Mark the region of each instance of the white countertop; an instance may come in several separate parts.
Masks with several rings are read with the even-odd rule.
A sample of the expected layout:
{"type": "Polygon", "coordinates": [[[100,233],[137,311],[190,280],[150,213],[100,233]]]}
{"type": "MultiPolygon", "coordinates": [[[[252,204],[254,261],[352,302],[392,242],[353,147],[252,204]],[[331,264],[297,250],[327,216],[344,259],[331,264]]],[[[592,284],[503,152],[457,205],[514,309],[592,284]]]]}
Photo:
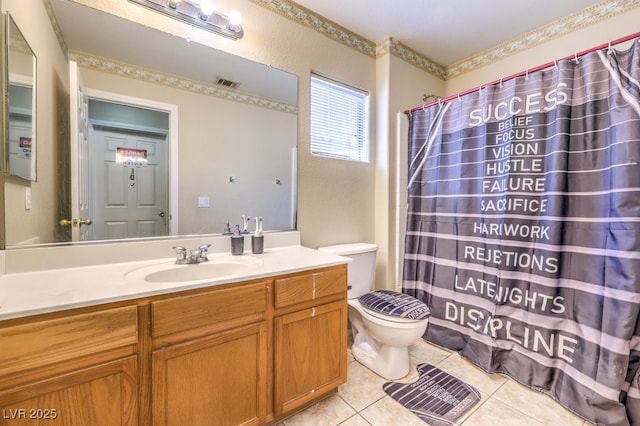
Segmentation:
{"type": "MultiPolygon", "coordinates": [[[[233,256],[229,254],[210,254],[209,258],[213,267],[217,261],[235,261],[245,263],[249,266],[241,272],[236,272],[210,279],[173,282],[147,282],[144,278],[146,272],[170,268],[175,262],[175,257],[151,260],[59,269],[7,274],[0,276],[0,320],[20,317],[112,302],[132,299],[265,277],[348,263],[351,259],[300,246],[288,246],[268,249],[263,254],[255,255],[248,252],[240,256],[233,256]]],[[[196,268],[209,262],[198,265],[180,265],[181,268],[196,268]]]]}

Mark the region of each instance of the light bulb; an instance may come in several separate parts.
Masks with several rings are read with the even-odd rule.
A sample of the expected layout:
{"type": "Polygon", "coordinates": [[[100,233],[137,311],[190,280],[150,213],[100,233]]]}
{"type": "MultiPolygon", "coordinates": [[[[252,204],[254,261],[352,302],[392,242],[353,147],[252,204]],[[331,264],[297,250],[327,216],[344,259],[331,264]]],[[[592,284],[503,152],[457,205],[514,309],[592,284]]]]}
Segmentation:
{"type": "Polygon", "coordinates": [[[214,9],[214,8],[213,4],[211,0],[202,0],[200,4],[200,12],[201,16],[205,16],[207,17],[213,13],[214,9]]]}
{"type": "Polygon", "coordinates": [[[236,10],[232,10],[229,14],[229,26],[232,27],[237,27],[240,25],[241,21],[241,16],[240,12],[236,10]]]}
{"type": "Polygon", "coordinates": [[[172,9],[176,9],[179,4],[182,1],[180,0],[168,0],[166,5],[172,9]]]}

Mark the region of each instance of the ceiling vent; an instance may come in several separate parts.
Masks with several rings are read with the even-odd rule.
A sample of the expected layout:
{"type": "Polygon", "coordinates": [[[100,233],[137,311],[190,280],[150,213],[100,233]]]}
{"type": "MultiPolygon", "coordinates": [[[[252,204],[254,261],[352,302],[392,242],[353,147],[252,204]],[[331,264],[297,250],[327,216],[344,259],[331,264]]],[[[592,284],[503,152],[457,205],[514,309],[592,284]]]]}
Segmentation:
{"type": "Polygon", "coordinates": [[[240,82],[238,82],[219,77],[218,77],[215,82],[216,85],[222,86],[228,88],[233,89],[237,88],[240,84],[240,82]]]}

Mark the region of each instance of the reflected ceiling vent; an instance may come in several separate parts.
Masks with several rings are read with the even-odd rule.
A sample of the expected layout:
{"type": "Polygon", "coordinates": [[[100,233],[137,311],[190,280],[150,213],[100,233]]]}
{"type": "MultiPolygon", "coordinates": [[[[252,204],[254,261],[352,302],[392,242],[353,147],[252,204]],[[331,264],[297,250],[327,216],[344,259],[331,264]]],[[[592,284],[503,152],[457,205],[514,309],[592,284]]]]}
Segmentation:
{"type": "Polygon", "coordinates": [[[235,89],[242,83],[222,78],[223,77],[219,77],[213,82],[217,85],[225,87],[226,88],[235,89]]]}

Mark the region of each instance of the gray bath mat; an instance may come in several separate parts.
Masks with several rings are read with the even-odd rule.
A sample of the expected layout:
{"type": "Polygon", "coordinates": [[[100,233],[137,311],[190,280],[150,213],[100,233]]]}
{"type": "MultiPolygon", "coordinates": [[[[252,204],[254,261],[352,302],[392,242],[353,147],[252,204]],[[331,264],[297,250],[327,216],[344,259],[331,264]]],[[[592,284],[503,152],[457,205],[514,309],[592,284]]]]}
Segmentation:
{"type": "Polygon", "coordinates": [[[422,420],[433,426],[450,426],[455,424],[454,422],[480,401],[481,397],[477,390],[460,380],[429,364],[420,364],[417,368],[420,377],[413,383],[386,382],[383,386],[384,391],[395,400],[407,408],[422,420]]]}

